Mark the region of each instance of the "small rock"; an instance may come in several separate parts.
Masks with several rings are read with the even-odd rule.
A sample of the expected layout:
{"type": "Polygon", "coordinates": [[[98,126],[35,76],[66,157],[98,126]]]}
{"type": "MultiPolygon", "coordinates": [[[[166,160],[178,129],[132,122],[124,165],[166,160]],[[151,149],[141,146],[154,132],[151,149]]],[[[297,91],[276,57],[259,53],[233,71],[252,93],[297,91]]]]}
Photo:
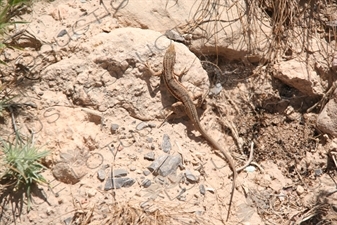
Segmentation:
{"type": "Polygon", "coordinates": [[[58,37],[63,37],[66,33],[67,35],[67,32],[64,28],[63,30],[61,30],[57,36],[58,37]]]}
{"type": "Polygon", "coordinates": [[[97,177],[100,181],[104,181],[105,177],[106,177],[105,168],[103,169],[102,167],[101,169],[97,171],[97,177]]]}
{"type": "Polygon", "coordinates": [[[200,186],[199,184],[199,190],[202,195],[205,195],[206,189],[205,191],[205,187],[202,183],[200,186]]]}
{"type": "Polygon", "coordinates": [[[152,123],[147,124],[150,126],[148,127],[155,128],[156,128],[156,124],[152,123]]]}
{"type": "Polygon", "coordinates": [[[117,124],[112,124],[111,127],[111,133],[114,134],[115,134],[119,127],[119,125],[117,124]]]}
{"type": "Polygon", "coordinates": [[[197,183],[199,179],[189,170],[186,170],[185,172],[185,176],[188,182],[192,184],[196,183],[196,181],[197,183]]]}
{"type": "Polygon", "coordinates": [[[104,189],[106,191],[114,188],[119,189],[123,187],[128,187],[132,186],[135,182],[135,180],[131,178],[124,177],[122,178],[117,178],[111,179],[113,178],[109,177],[106,182],[104,189]]]}
{"type": "Polygon", "coordinates": [[[68,218],[64,220],[65,225],[70,225],[72,221],[73,217],[68,217],[68,218]]]}
{"type": "Polygon", "coordinates": [[[50,215],[55,213],[55,210],[51,207],[47,207],[46,213],[49,217],[50,215]]]}
{"type": "Polygon", "coordinates": [[[135,182],[135,180],[131,178],[128,178],[124,181],[123,186],[124,187],[128,187],[132,186],[135,182]]]}
{"type": "Polygon", "coordinates": [[[150,161],[154,161],[155,159],[155,154],[152,150],[151,152],[148,152],[144,157],[144,159],[146,159],[150,161]]]}
{"type": "Polygon", "coordinates": [[[144,201],[146,202],[142,202],[140,205],[141,208],[148,208],[150,205],[148,201],[144,201]]]}
{"type": "Polygon", "coordinates": [[[146,177],[147,176],[152,173],[148,170],[144,170],[143,173],[146,177]]]}
{"type": "Polygon", "coordinates": [[[249,173],[251,173],[255,171],[257,169],[253,166],[247,166],[244,170],[249,173]]]}
{"type": "Polygon", "coordinates": [[[151,144],[151,148],[150,146],[151,150],[155,150],[155,145],[153,144],[151,144]]]}
{"type": "Polygon", "coordinates": [[[305,190],[304,190],[303,186],[299,185],[298,185],[296,189],[296,191],[298,195],[302,195],[303,194],[305,190]]]}
{"type": "Polygon", "coordinates": [[[184,195],[180,195],[176,198],[181,201],[186,201],[186,196],[184,195]]]}
{"type": "Polygon", "coordinates": [[[117,177],[122,177],[127,176],[128,172],[127,170],[123,169],[116,169],[112,172],[115,172],[113,173],[114,177],[119,178],[117,177]]]}
{"type": "Polygon", "coordinates": [[[136,126],[137,131],[138,130],[141,130],[149,126],[146,122],[142,122],[140,123],[136,126]]]}
{"type": "Polygon", "coordinates": [[[170,142],[170,139],[168,135],[166,134],[164,134],[163,139],[162,146],[161,146],[163,151],[166,153],[167,153],[171,150],[172,146],[170,142]]]}
{"type": "Polygon", "coordinates": [[[170,39],[176,41],[180,42],[184,42],[186,41],[184,37],[179,33],[175,30],[171,29],[173,30],[168,30],[165,32],[165,36],[170,39]]]}
{"type": "Polygon", "coordinates": [[[153,138],[147,137],[146,140],[148,143],[152,143],[153,142],[153,138]]]}
{"type": "Polygon", "coordinates": [[[324,173],[323,172],[321,168],[317,169],[315,169],[314,172],[315,172],[315,176],[320,176],[324,173]]]}
{"type": "Polygon", "coordinates": [[[215,96],[213,95],[217,95],[222,91],[223,87],[222,88],[221,83],[217,83],[215,86],[210,89],[209,94],[210,95],[215,96]]]}
{"type": "Polygon", "coordinates": [[[214,188],[206,188],[206,191],[210,192],[214,194],[215,191],[214,188]]]}
{"type": "Polygon", "coordinates": [[[151,180],[147,179],[145,179],[143,180],[141,185],[146,188],[150,186],[151,184],[151,180]]]}
{"type": "Polygon", "coordinates": [[[89,188],[86,192],[88,196],[89,198],[90,196],[90,198],[95,196],[97,192],[96,189],[92,188],[90,190],[89,188]]]}
{"type": "Polygon", "coordinates": [[[130,168],[129,166],[130,171],[135,171],[137,168],[136,167],[131,165],[130,168]]]}

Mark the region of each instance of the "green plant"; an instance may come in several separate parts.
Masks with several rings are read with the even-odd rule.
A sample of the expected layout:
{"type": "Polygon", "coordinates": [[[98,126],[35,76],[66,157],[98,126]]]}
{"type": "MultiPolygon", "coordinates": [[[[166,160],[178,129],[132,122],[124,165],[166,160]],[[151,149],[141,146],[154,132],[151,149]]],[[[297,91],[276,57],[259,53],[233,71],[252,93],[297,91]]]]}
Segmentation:
{"type": "Polygon", "coordinates": [[[40,151],[29,143],[25,143],[19,142],[19,139],[17,138],[14,144],[1,140],[2,146],[0,149],[3,155],[3,166],[4,170],[2,173],[1,180],[6,182],[10,184],[14,191],[24,190],[27,198],[28,211],[30,209],[31,197],[31,190],[32,186],[38,183],[47,183],[41,173],[46,167],[40,163],[40,160],[48,155],[50,153],[47,151],[40,151]]]}
{"type": "Polygon", "coordinates": [[[11,103],[11,102],[15,97],[15,96],[7,98],[3,96],[1,96],[1,85],[0,87],[0,117],[3,116],[2,111],[6,108],[10,107],[11,103]]]}
{"type": "MultiPolygon", "coordinates": [[[[11,19],[17,15],[20,11],[20,9],[23,5],[31,2],[31,0],[0,0],[0,53],[2,52],[4,48],[8,47],[7,44],[3,43],[3,36],[5,33],[8,26],[21,23],[25,23],[27,22],[19,21],[11,21],[11,19]]],[[[0,60],[0,64],[6,64],[4,61],[0,60]]]]}
{"type": "Polygon", "coordinates": [[[0,35],[1,33],[4,29],[6,27],[13,24],[18,23],[18,21],[10,22],[10,19],[17,15],[18,10],[23,4],[28,3],[31,1],[29,0],[12,0],[6,1],[0,0],[0,35]]]}

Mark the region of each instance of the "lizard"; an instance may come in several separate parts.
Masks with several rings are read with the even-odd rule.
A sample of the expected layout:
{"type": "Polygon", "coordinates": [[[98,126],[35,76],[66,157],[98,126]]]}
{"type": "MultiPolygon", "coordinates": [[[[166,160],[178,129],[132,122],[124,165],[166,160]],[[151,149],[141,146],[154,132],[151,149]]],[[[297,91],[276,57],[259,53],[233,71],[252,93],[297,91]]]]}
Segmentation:
{"type": "Polygon", "coordinates": [[[201,125],[194,102],[193,102],[188,91],[178,80],[175,75],[174,70],[174,66],[176,62],[176,53],[175,48],[173,43],[171,43],[164,56],[163,61],[163,71],[156,73],[152,70],[148,64],[144,65],[150,70],[152,74],[157,76],[160,75],[167,89],[178,101],[174,105],[182,104],[184,107],[187,115],[192,122],[194,126],[209,143],[223,154],[227,160],[231,169],[233,172],[233,179],[231,191],[231,195],[229,205],[227,216],[227,220],[228,220],[234,194],[235,187],[235,183],[237,176],[237,172],[232,156],[228,153],[220,146],[218,142],[213,139],[204,129],[201,125]]]}

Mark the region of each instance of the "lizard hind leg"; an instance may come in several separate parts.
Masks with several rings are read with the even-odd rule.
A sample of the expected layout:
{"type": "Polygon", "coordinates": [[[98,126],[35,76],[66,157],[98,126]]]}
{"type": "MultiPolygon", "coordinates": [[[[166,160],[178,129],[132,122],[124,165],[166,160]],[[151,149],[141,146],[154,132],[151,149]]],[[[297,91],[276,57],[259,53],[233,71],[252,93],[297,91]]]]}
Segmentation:
{"type": "Polygon", "coordinates": [[[182,102],[178,102],[180,101],[173,103],[172,105],[164,108],[161,114],[165,116],[164,121],[158,126],[160,127],[166,122],[168,121],[169,117],[173,115],[174,114],[178,115],[182,115],[183,112],[184,114],[184,110],[182,102]]]}
{"type": "Polygon", "coordinates": [[[205,99],[207,95],[208,92],[207,92],[204,94],[200,92],[196,93],[195,95],[191,96],[191,98],[193,101],[194,105],[198,108],[206,109],[206,107],[207,103],[205,99]]]}

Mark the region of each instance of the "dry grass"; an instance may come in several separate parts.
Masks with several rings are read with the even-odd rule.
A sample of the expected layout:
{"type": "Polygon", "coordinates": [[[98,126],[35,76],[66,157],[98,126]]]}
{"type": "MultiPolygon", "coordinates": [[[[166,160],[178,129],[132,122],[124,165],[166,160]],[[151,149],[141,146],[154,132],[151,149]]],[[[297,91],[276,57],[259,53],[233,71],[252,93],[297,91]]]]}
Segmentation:
{"type": "Polygon", "coordinates": [[[201,216],[199,217],[194,213],[184,211],[184,206],[175,207],[170,203],[160,202],[162,203],[142,203],[130,200],[123,202],[117,202],[109,206],[109,211],[103,213],[100,208],[96,205],[84,208],[82,206],[77,208],[74,212],[71,221],[69,221],[69,225],[97,225],[101,224],[112,225],[124,225],[128,224],[147,225],[161,225],[204,224],[213,224],[201,216]]]}

